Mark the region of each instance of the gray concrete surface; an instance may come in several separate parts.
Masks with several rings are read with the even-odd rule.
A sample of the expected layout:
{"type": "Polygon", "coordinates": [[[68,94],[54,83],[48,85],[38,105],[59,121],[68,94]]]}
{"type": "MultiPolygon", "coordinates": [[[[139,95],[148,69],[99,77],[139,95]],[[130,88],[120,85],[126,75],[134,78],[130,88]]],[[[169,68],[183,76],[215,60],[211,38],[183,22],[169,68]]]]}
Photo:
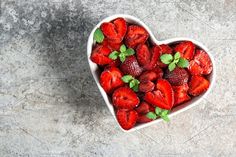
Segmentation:
{"type": "Polygon", "coordinates": [[[196,1],[178,0],[154,0],[150,1],[120,0],[99,0],[95,1],[79,0],[1,0],[0,25],[0,157],[31,156],[55,157],[74,156],[134,157],[155,156],[211,156],[215,157],[222,156],[233,157],[236,153],[236,39],[236,0],[200,0],[196,1]],[[199,40],[209,47],[215,57],[217,68],[217,76],[216,85],[208,97],[200,105],[174,117],[169,124],[163,122],[133,133],[123,133],[118,127],[108,110],[91,76],[86,59],[86,41],[91,30],[100,20],[107,16],[117,13],[125,13],[136,16],[144,21],[151,29],[159,40],[175,37],[189,37],[199,40]]]}

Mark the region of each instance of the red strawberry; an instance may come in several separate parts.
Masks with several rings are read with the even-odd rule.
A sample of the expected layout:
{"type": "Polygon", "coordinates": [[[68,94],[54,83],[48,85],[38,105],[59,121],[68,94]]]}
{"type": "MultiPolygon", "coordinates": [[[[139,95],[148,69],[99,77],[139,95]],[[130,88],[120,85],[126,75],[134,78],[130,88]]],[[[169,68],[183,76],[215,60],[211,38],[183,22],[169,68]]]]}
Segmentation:
{"type": "Polygon", "coordinates": [[[144,100],[153,105],[160,107],[160,108],[169,110],[173,107],[174,101],[174,93],[172,88],[170,84],[167,80],[162,79],[157,81],[157,85],[156,86],[157,90],[154,90],[156,91],[146,93],[144,97],[144,100]]]}
{"type": "Polygon", "coordinates": [[[121,87],[117,89],[116,89],[113,94],[112,97],[113,104],[116,108],[121,109],[128,109],[128,110],[132,109],[138,105],[140,101],[139,100],[139,99],[136,94],[133,90],[127,87],[121,87]]]}
{"type": "Polygon", "coordinates": [[[180,52],[181,56],[182,57],[186,59],[191,60],[193,58],[195,51],[195,45],[190,41],[186,41],[179,43],[175,48],[175,52],[180,52]]]}
{"type": "Polygon", "coordinates": [[[118,68],[114,67],[110,67],[106,69],[101,73],[100,78],[100,83],[103,88],[106,92],[106,93],[110,93],[116,88],[124,85],[124,82],[120,79],[122,78],[122,74],[120,70],[118,68]]]}
{"type": "Polygon", "coordinates": [[[133,55],[128,57],[127,57],[125,61],[121,64],[120,68],[123,73],[125,74],[129,74],[135,77],[140,75],[142,73],[142,69],[139,65],[135,56],[133,55]]]}
{"type": "Polygon", "coordinates": [[[166,72],[164,78],[168,80],[171,84],[172,85],[178,86],[179,85],[183,85],[183,84],[188,82],[189,76],[188,72],[184,69],[182,68],[178,68],[178,67],[176,68],[172,71],[166,70],[166,72]]]}
{"type": "Polygon", "coordinates": [[[203,74],[203,70],[201,66],[194,60],[191,60],[189,63],[188,69],[191,75],[199,75],[203,74]]]}
{"type": "Polygon", "coordinates": [[[115,43],[120,43],[123,39],[126,33],[127,29],[127,25],[126,21],[122,18],[118,18],[113,21],[111,22],[106,22],[101,25],[101,29],[104,35],[108,38],[110,42],[115,43]]]}
{"type": "Polygon", "coordinates": [[[142,115],[138,115],[138,117],[137,122],[140,123],[146,123],[152,121],[152,119],[150,119],[145,115],[147,114],[140,114],[142,115]]]}
{"type": "Polygon", "coordinates": [[[97,45],[99,46],[96,46],[94,50],[93,50],[91,55],[90,58],[93,62],[99,65],[105,65],[110,63],[111,61],[112,63],[112,59],[111,59],[107,56],[111,53],[111,49],[106,46],[101,45],[97,45]]]}
{"type": "Polygon", "coordinates": [[[188,91],[190,95],[197,96],[201,94],[206,91],[209,87],[210,84],[208,80],[201,76],[192,76],[192,77],[189,83],[189,91],[188,91]]]}
{"type": "Polygon", "coordinates": [[[163,77],[163,71],[158,67],[154,69],[149,71],[146,71],[140,75],[139,80],[139,81],[143,82],[148,81],[154,81],[163,77]]]}
{"type": "Polygon", "coordinates": [[[172,50],[173,51],[171,47],[165,44],[161,44],[160,46],[162,54],[172,54],[172,50]]]}
{"type": "Polygon", "coordinates": [[[128,111],[120,109],[119,109],[116,114],[117,118],[117,120],[122,128],[126,130],[128,130],[132,128],[133,128],[136,123],[138,116],[137,112],[134,110],[128,111]]]}
{"type": "Polygon", "coordinates": [[[157,45],[155,45],[152,49],[152,56],[150,62],[144,66],[144,69],[149,70],[151,70],[155,68],[157,64],[158,59],[160,58],[161,52],[161,48],[157,45]]]}
{"type": "MultiPolygon", "coordinates": [[[[160,45],[161,51],[161,55],[164,54],[172,54],[172,48],[169,46],[165,44],[161,44],[163,45],[160,45]]],[[[157,64],[158,66],[163,68],[168,66],[168,65],[161,62],[160,57],[157,62],[157,64]]]]}
{"type": "Polygon", "coordinates": [[[142,92],[149,92],[153,90],[154,90],[155,84],[153,82],[149,81],[144,81],[140,83],[139,86],[139,91],[142,92]]]}
{"type": "Polygon", "coordinates": [[[118,51],[123,43],[122,42],[118,43],[114,43],[110,41],[108,40],[110,39],[105,38],[102,43],[102,45],[109,47],[110,49],[114,51],[115,50],[117,50],[118,51]]]}
{"type": "Polygon", "coordinates": [[[191,74],[194,75],[206,75],[211,73],[213,68],[212,65],[211,59],[210,58],[208,54],[203,50],[196,50],[196,52],[194,58],[190,63],[189,67],[188,68],[191,74]]]}
{"type": "Polygon", "coordinates": [[[147,103],[148,102],[142,101],[144,102],[141,102],[139,106],[136,108],[134,109],[140,114],[145,114],[151,111],[154,111],[155,109],[155,108],[147,103]]]}
{"type": "Polygon", "coordinates": [[[151,54],[147,45],[145,44],[141,44],[137,46],[136,51],[137,58],[138,62],[141,66],[143,66],[149,63],[150,62],[151,54]]]}
{"type": "Polygon", "coordinates": [[[119,67],[121,63],[120,59],[115,59],[117,60],[114,60],[106,66],[110,67],[119,67]]]}
{"type": "Polygon", "coordinates": [[[147,40],[149,36],[148,32],[142,27],[140,26],[134,25],[130,25],[128,28],[127,33],[125,37],[125,42],[127,46],[134,49],[138,44],[144,44],[147,40]]]}
{"type": "Polygon", "coordinates": [[[174,100],[175,98],[174,106],[176,106],[191,99],[191,98],[188,94],[187,92],[189,88],[187,83],[184,84],[180,86],[172,86],[172,87],[174,91],[174,100]]]}
{"type": "Polygon", "coordinates": [[[163,77],[163,72],[161,68],[157,67],[151,71],[154,71],[157,75],[157,79],[159,79],[163,77]]]}

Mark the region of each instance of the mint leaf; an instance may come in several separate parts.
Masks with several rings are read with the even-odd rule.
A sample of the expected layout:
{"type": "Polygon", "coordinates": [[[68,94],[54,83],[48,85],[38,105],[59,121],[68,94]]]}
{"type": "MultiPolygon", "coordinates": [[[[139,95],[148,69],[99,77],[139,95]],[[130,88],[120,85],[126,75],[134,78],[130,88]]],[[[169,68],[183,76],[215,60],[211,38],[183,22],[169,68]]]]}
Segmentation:
{"type": "Polygon", "coordinates": [[[169,71],[173,71],[175,69],[176,65],[174,62],[171,62],[168,66],[169,71]]]}
{"type": "Polygon", "coordinates": [[[109,58],[113,60],[116,60],[118,58],[119,52],[117,51],[113,51],[113,52],[109,54],[109,58]]]}
{"type": "Polygon", "coordinates": [[[163,111],[158,107],[155,108],[155,112],[157,115],[161,115],[159,114],[163,111]]]}
{"type": "Polygon", "coordinates": [[[174,61],[172,62],[177,63],[178,63],[180,58],[180,53],[178,52],[176,52],[174,56],[174,61]]]}
{"type": "Polygon", "coordinates": [[[119,56],[121,62],[124,62],[126,58],[125,54],[124,53],[120,53],[119,56]]]}
{"type": "Polygon", "coordinates": [[[165,116],[168,115],[169,111],[170,110],[162,110],[161,115],[161,116],[165,116]]]}
{"type": "Polygon", "coordinates": [[[168,116],[169,115],[164,115],[166,116],[161,116],[161,117],[164,121],[169,122],[170,120],[168,116]]]}
{"type": "Polygon", "coordinates": [[[146,115],[147,118],[155,120],[157,117],[157,115],[153,112],[148,112],[146,115]]]}
{"type": "Polygon", "coordinates": [[[136,85],[136,84],[134,80],[132,80],[131,82],[130,80],[129,87],[132,88],[136,85]]]}
{"type": "Polygon", "coordinates": [[[99,43],[102,43],[104,39],[104,37],[103,33],[100,28],[97,28],[94,33],[94,40],[99,43]]]}
{"type": "Polygon", "coordinates": [[[177,60],[180,58],[180,53],[178,52],[176,52],[174,56],[174,59],[177,60]]]}
{"type": "Polygon", "coordinates": [[[139,84],[135,84],[135,86],[131,88],[136,92],[138,92],[139,86],[139,84]]]}
{"type": "Polygon", "coordinates": [[[134,76],[129,75],[125,75],[122,77],[122,81],[126,83],[128,83],[135,78],[132,77],[134,76]]]}
{"type": "Polygon", "coordinates": [[[132,87],[131,88],[136,92],[138,92],[140,82],[138,81],[140,80],[135,79],[131,80],[133,81],[135,85],[132,87]]]}
{"type": "Polygon", "coordinates": [[[165,54],[161,55],[160,59],[162,63],[166,64],[170,64],[172,62],[173,58],[174,57],[170,54],[165,54]]]}
{"type": "Polygon", "coordinates": [[[134,80],[135,84],[139,84],[141,82],[139,80],[135,79],[134,80]]]}
{"type": "Polygon", "coordinates": [[[126,51],[126,47],[123,43],[120,48],[120,51],[121,53],[126,51]]]}
{"type": "Polygon", "coordinates": [[[165,121],[169,122],[170,121],[168,116],[169,110],[162,110],[162,111],[160,115],[161,118],[165,121]]]}
{"type": "Polygon", "coordinates": [[[135,52],[132,48],[128,48],[124,53],[126,56],[130,56],[135,54],[135,52]]]}
{"type": "Polygon", "coordinates": [[[189,63],[190,62],[186,59],[182,58],[180,58],[178,63],[177,64],[179,67],[184,68],[188,67],[189,63]]]}

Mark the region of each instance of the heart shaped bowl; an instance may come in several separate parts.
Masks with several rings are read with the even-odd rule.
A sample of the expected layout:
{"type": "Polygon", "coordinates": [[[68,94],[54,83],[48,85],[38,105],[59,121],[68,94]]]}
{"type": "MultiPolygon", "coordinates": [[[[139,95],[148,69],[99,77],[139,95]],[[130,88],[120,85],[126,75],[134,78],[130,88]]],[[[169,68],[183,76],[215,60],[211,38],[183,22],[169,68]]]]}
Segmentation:
{"type": "Polygon", "coordinates": [[[170,118],[195,106],[203,99],[207,97],[208,93],[211,91],[214,84],[216,75],[215,71],[215,63],[212,55],[209,51],[206,46],[205,46],[200,42],[197,41],[193,39],[181,37],[169,39],[161,41],[159,41],[155,38],[153,34],[147,25],[137,18],[129,15],[123,14],[117,14],[108,17],[104,19],[96,25],[90,34],[87,44],[87,57],[91,72],[105,102],[108,108],[115,119],[119,127],[125,132],[130,132],[149,126],[160,122],[163,120],[159,118],[159,119],[152,121],[148,123],[141,124],[137,124],[136,126],[129,130],[125,130],[121,128],[116,118],[115,111],[111,100],[101,86],[99,82],[99,77],[101,72],[97,65],[90,60],[90,56],[92,52],[92,49],[95,44],[95,42],[93,38],[93,35],[96,29],[100,27],[101,24],[105,22],[109,22],[119,17],[123,18],[129,23],[140,25],[146,29],[150,36],[150,41],[154,44],[160,45],[163,44],[173,44],[178,43],[182,41],[190,41],[194,43],[198,48],[205,50],[208,54],[212,62],[213,66],[213,70],[211,74],[209,74],[207,79],[210,81],[210,86],[208,90],[204,93],[198,96],[193,98],[189,101],[178,106],[172,109],[169,115],[170,118]]]}

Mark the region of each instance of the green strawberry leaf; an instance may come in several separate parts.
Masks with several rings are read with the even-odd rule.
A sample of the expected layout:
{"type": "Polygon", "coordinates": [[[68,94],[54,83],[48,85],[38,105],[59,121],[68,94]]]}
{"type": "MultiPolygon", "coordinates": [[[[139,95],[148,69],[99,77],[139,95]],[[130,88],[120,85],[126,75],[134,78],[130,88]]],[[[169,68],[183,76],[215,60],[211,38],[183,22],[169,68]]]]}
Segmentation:
{"type": "Polygon", "coordinates": [[[159,114],[163,111],[158,107],[155,108],[155,112],[157,115],[161,115],[159,114]]]}
{"type": "Polygon", "coordinates": [[[103,33],[100,28],[97,28],[94,33],[94,40],[99,43],[102,43],[104,39],[104,37],[103,33]]]}
{"type": "Polygon", "coordinates": [[[174,59],[177,60],[180,58],[180,53],[178,52],[176,52],[174,56],[174,59]]]}
{"type": "Polygon", "coordinates": [[[177,64],[179,67],[184,68],[188,67],[189,63],[190,62],[186,59],[182,58],[180,58],[178,63],[177,64]]]}
{"type": "Polygon", "coordinates": [[[132,48],[128,48],[124,53],[126,56],[130,56],[135,54],[135,52],[132,48]]]}
{"type": "Polygon", "coordinates": [[[170,54],[165,54],[161,55],[160,59],[162,63],[166,64],[170,64],[172,62],[173,58],[174,57],[170,54]]]}
{"type": "Polygon", "coordinates": [[[168,66],[169,71],[173,71],[176,67],[176,64],[173,62],[171,62],[168,66]]]}
{"type": "Polygon", "coordinates": [[[119,52],[117,51],[113,51],[113,52],[109,54],[109,58],[113,60],[116,60],[118,58],[119,52]]]}
{"type": "Polygon", "coordinates": [[[126,47],[123,43],[120,48],[120,52],[122,53],[126,51],[126,47]]]}
{"type": "Polygon", "coordinates": [[[129,75],[125,75],[122,77],[122,81],[126,83],[128,83],[135,78],[132,77],[134,76],[129,75]]]}
{"type": "Polygon", "coordinates": [[[148,112],[146,115],[147,118],[155,120],[157,117],[157,115],[153,112],[148,112]]]}
{"type": "Polygon", "coordinates": [[[120,53],[119,56],[121,62],[124,62],[126,58],[125,54],[124,53],[120,53]]]}

